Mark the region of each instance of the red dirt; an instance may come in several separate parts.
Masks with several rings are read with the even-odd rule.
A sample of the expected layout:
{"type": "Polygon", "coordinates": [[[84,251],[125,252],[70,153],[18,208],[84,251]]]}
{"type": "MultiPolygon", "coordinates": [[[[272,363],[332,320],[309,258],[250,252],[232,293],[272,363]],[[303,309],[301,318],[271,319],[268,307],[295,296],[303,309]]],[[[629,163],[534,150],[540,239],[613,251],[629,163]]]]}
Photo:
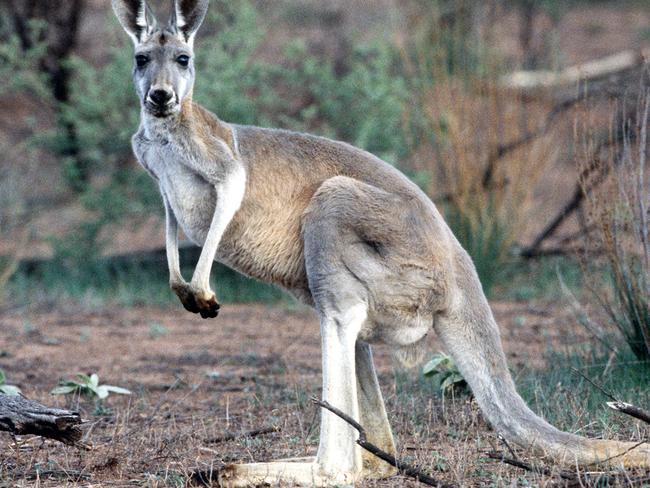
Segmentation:
{"type": "MultiPolygon", "coordinates": [[[[19,385],[26,396],[50,405],[79,408],[88,422],[85,440],[95,447],[88,452],[35,438],[22,438],[17,445],[5,434],[0,435],[0,448],[5,455],[0,463],[0,479],[42,486],[177,486],[193,472],[234,461],[245,462],[314,454],[317,443],[317,410],[307,399],[320,391],[319,325],[313,312],[279,307],[229,305],[216,320],[202,320],[176,308],[172,310],[152,308],[83,310],[75,307],[43,311],[21,311],[0,315],[0,367],[6,371],[9,383],[19,385]],[[71,378],[78,372],[99,374],[100,382],[127,387],[134,393],[130,396],[113,395],[105,402],[108,412],[98,413],[92,400],[48,396],[60,378],[71,378]],[[276,425],[282,431],[253,438],[241,438],[213,445],[205,439],[276,425]],[[36,480],[38,469],[47,472],[36,480]]],[[[417,383],[418,371],[410,371],[407,378],[393,363],[386,347],[376,347],[375,355],[381,382],[399,448],[400,456],[431,471],[437,466],[443,470],[432,474],[448,481],[467,485],[510,483],[522,473],[517,470],[485,459],[482,453],[498,443],[473,403],[465,398],[445,399],[424,396],[417,383]]],[[[579,342],[575,328],[556,327],[568,317],[559,307],[548,305],[530,306],[514,303],[498,303],[493,309],[503,326],[503,340],[514,368],[533,362],[539,363],[546,346],[579,342]]],[[[359,486],[416,486],[415,482],[400,476],[380,482],[366,481],[359,486]]],[[[431,351],[437,351],[440,345],[431,337],[431,351]]]]}

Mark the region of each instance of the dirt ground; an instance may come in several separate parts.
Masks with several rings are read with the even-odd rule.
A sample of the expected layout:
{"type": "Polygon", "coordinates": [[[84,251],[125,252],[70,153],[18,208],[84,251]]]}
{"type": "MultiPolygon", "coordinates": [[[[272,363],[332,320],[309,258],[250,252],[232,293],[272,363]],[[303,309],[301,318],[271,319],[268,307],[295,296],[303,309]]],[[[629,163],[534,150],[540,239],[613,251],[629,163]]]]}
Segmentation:
{"type": "MultiPolygon", "coordinates": [[[[249,462],[315,454],[318,436],[318,411],[308,399],[320,393],[320,351],[317,319],[312,311],[286,306],[226,305],[217,319],[205,321],[183,311],[180,306],[172,309],[149,308],[82,310],[78,306],[58,307],[52,310],[14,311],[0,315],[0,367],[6,371],[9,383],[19,385],[26,396],[50,405],[79,409],[86,420],[85,439],[93,448],[85,451],[32,437],[22,437],[16,442],[7,434],[0,435],[0,486],[182,486],[197,472],[207,473],[229,462],[249,462]],[[99,410],[92,399],[51,396],[48,392],[63,378],[70,378],[77,373],[99,373],[100,382],[130,388],[131,396],[111,395],[99,410]],[[274,426],[278,431],[250,438],[241,433],[274,426]],[[233,440],[217,439],[233,433],[233,440]]],[[[418,382],[418,370],[402,371],[394,364],[387,348],[377,346],[374,354],[401,458],[423,468],[442,480],[464,486],[508,486],[548,484],[558,480],[529,474],[486,458],[485,453],[500,444],[468,397],[441,399],[423,391],[418,382]]],[[[551,345],[569,345],[582,340],[562,307],[552,304],[495,303],[494,308],[513,370],[541,359],[541,352],[551,345]]],[[[420,486],[414,481],[398,475],[388,480],[361,482],[362,487],[420,486]]],[[[431,352],[441,347],[432,336],[431,352]]]]}

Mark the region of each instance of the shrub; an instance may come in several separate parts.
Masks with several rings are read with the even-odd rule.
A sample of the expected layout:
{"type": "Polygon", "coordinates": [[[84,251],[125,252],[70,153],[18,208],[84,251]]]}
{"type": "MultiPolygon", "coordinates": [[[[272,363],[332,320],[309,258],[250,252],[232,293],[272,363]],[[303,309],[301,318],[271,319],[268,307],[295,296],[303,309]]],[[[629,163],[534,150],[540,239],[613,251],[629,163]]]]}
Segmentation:
{"type": "MultiPolygon", "coordinates": [[[[9,94],[15,96],[25,93],[46,102],[51,102],[51,94],[48,85],[47,77],[40,68],[39,64],[48,48],[44,42],[34,42],[33,46],[23,49],[18,36],[13,33],[13,29],[9,22],[5,22],[9,16],[1,15],[0,20],[0,63],[0,78],[3,82],[0,86],[0,97],[9,94]]],[[[40,33],[44,28],[43,23],[36,21],[31,21],[28,27],[34,33],[32,37],[36,39],[41,39],[40,33]]]]}
{"type": "Polygon", "coordinates": [[[439,352],[433,356],[431,360],[423,366],[422,372],[425,377],[428,377],[435,381],[438,389],[443,394],[451,392],[457,392],[468,393],[470,390],[466,381],[458,369],[452,358],[445,353],[439,352]]]}
{"type": "MultiPolygon", "coordinates": [[[[611,134],[607,149],[596,148],[589,118],[585,117],[578,126],[577,132],[582,151],[577,157],[581,168],[581,183],[585,193],[588,218],[595,231],[587,238],[587,248],[602,252],[602,259],[595,264],[604,266],[605,279],[602,287],[592,286],[591,291],[610,323],[640,360],[650,360],[650,230],[648,225],[650,204],[650,189],[646,164],[650,146],[648,138],[648,121],[650,114],[650,92],[646,90],[639,102],[636,117],[624,117],[622,127],[611,134]],[[594,181],[603,180],[600,188],[594,189],[594,181]]],[[[590,275],[592,283],[602,276],[602,267],[594,266],[594,260],[585,260],[585,271],[590,275]]]]}
{"type": "Polygon", "coordinates": [[[6,160],[6,164],[0,163],[0,231],[6,238],[3,253],[0,257],[0,305],[6,298],[6,287],[18,269],[20,261],[32,240],[32,231],[30,227],[27,200],[32,183],[30,179],[38,169],[38,158],[40,154],[27,142],[12,144],[0,136],[0,152],[6,160]],[[20,161],[19,165],[13,161],[20,161]]]}
{"type": "Polygon", "coordinates": [[[432,87],[424,104],[436,137],[430,153],[430,170],[433,176],[428,190],[439,202],[448,223],[463,246],[471,254],[486,294],[498,279],[518,238],[524,232],[534,209],[533,203],[534,189],[539,179],[557,157],[558,145],[553,143],[554,130],[527,141],[529,126],[534,126],[545,112],[526,105],[511,94],[501,94],[490,79],[477,79],[467,83],[447,77],[432,87]]]}
{"type": "Polygon", "coordinates": [[[516,242],[530,220],[534,190],[539,178],[556,158],[557,145],[552,142],[554,135],[551,130],[532,136],[541,125],[547,113],[547,107],[526,102],[516,94],[503,92],[498,85],[499,70],[503,63],[498,54],[491,49],[494,32],[485,11],[477,3],[417,0],[410,41],[400,45],[403,63],[408,73],[411,92],[417,95],[415,103],[409,104],[407,114],[419,145],[411,161],[417,173],[428,175],[426,190],[439,206],[452,230],[474,261],[485,292],[489,294],[494,283],[498,280],[516,242]]]}
{"type": "Polygon", "coordinates": [[[337,74],[333,63],[310,55],[303,43],[295,42],[287,48],[286,57],[289,61],[288,66],[277,68],[273,74],[274,84],[283,97],[277,97],[275,103],[270,107],[280,125],[296,130],[309,131],[344,141],[367,150],[394,164],[405,158],[410,149],[403,117],[408,92],[405,79],[399,70],[398,58],[393,47],[387,43],[378,43],[357,47],[350,55],[349,70],[341,74],[337,74]]]}

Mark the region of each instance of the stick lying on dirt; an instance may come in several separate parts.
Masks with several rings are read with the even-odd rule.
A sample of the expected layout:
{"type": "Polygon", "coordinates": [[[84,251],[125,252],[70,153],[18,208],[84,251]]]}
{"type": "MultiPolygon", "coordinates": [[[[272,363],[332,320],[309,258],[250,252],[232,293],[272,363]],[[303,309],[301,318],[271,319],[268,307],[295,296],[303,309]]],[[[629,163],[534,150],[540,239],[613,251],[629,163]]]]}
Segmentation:
{"type": "Polygon", "coordinates": [[[616,410],[631,416],[647,423],[650,424],[650,412],[631,404],[619,401],[614,401],[612,402],[606,402],[607,406],[612,409],[616,410]]]}
{"type": "Polygon", "coordinates": [[[615,397],[610,391],[606,390],[603,386],[598,384],[577,369],[571,368],[573,372],[577,373],[605,395],[613,401],[607,402],[606,403],[609,408],[631,416],[646,423],[650,424],[650,412],[642,408],[622,401],[615,397]]]}
{"type": "Polygon", "coordinates": [[[80,442],[83,433],[80,428],[82,421],[79,413],[66,410],[48,407],[19,395],[13,396],[0,394],[0,430],[9,432],[13,434],[22,435],[32,434],[57,440],[65,444],[88,448],[80,442]]]}
{"type": "Polygon", "coordinates": [[[207,443],[214,444],[221,443],[241,438],[250,437],[250,438],[272,433],[279,432],[281,429],[275,426],[272,426],[239,433],[230,433],[220,436],[212,438],[208,438],[203,441],[207,443]]]}
{"type": "Polygon", "coordinates": [[[547,88],[557,88],[563,86],[573,86],[582,81],[588,81],[610,76],[643,64],[645,59],[650,55],[649,50],[626,50],[606,57],[569,67],[560,72],[546,71],[519,71],[508,74],[501,79],[501,85],[507,88],[532,91],[547,88]]]}
{"type": "Polygon", "coordinates": [[[450,488],[454,486],[449,484],[443,483],[423,473],[419,470],[405,463],[396,460],[394,456],[380,449],[373,444],[367,441],[365,429],[360,424],[343,412],[325,401],[312,397],[312,402],[328,410],[342,419],[356,429],[359,433],[359,437],[356,442],[360,446],[369,452],[397,468],[399,472],[425,484],[443,488],[450,488]]]}

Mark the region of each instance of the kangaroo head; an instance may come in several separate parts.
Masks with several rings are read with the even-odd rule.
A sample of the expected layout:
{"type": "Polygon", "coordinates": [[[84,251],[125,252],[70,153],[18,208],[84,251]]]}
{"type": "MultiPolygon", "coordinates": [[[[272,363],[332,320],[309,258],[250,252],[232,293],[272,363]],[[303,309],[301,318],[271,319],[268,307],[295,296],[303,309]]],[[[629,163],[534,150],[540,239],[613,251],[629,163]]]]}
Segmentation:
{"type": "Polygon", "coordinates": [[[159,118],[168,117],[179,113],[184,99],[191,96],[195,77],[193,45],[194,37],[204,18],[208,7],[208,0],[172,0],[172,14],[166,27],[160,27],[145,0],[112,0],[113,9],[122,26],[134,42],[135,50],[133,77],[136,89],[144,112],[159,118]]]}

